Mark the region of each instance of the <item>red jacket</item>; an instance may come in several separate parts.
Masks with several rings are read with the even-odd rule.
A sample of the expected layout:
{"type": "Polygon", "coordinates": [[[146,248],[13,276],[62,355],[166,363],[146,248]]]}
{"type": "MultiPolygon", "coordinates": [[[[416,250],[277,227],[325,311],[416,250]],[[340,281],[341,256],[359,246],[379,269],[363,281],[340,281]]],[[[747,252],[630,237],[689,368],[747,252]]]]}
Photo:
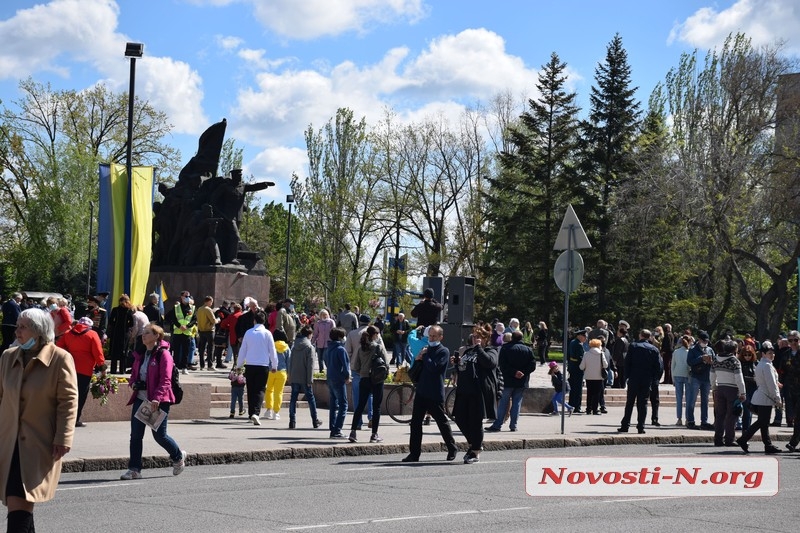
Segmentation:
{"type": "Polygon", "coordinates": [[[57,346],[69,352],[73,356],[76,373],[85,376],[92,376],[94,367],[103,365],[105,361],[101,342],[99,336],[91,327],[78,323],[70,330],[59,338],[56,343],[57,346]]]}
{"type": "Polygon", "coordinates": [[[231,346],[235,346],[237,342],[236,329],[236,325],[240,316],[242,315],[242,311],[237,311],[229,315],[219,323],[219,327],[223,329],[227,329],[229,333],[229,338],[231,346]]]}

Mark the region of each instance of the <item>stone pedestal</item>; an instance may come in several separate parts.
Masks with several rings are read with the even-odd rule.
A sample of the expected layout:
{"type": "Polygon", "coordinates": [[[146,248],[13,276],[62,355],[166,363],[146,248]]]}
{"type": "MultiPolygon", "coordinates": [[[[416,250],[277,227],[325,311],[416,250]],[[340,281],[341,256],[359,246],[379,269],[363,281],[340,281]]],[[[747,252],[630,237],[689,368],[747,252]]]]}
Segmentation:
{"type": "Polygon", "coordinates": [[[249,270],[243,266],[226,265],[217,267],[160,267],[151,271],[148,286],[148,293],[163,283],[169,299],[165,304],[165,308],[169,308],[171,304],[175,302],[181,291],[187,290],[193,295],[196,307],[202,305],[204,296],[214,296],[216,306],[223,300],[233,301],[241,303],[244,297],[249,296],[254,297],[262,307],[269,301],[270,287],[270,278],[263,269],[253,268],[249,270]]]}

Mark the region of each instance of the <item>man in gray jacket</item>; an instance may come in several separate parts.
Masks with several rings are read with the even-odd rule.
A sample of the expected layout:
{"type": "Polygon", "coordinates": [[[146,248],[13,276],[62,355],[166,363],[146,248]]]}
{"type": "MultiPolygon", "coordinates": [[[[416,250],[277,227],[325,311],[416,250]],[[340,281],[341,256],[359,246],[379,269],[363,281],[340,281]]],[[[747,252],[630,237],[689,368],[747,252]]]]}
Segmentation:
{"type": "Polygon", "coordinates": [[[288,381],[291,387],[291,393],[289,411],[289,429],[296,429],[296,406],[299,394],[302,390],[308,403],[313,426],[315,429],[323,424],[317,417],[316,401],[313,392],[313,378],[315,355],[316,351],[310,341],[314,329],[307,325],[301,328],[299,334],[295,340],[288,363],[288,381]]]}

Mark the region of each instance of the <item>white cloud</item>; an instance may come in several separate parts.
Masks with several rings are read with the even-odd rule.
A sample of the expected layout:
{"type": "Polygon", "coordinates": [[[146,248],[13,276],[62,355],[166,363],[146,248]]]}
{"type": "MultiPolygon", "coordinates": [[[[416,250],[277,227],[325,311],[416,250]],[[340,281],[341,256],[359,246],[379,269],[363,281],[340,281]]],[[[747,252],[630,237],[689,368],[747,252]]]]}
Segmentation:
{"type": "Polygon", "coordinates": [[[220,47],[225,50],[232,50],[237,48],[243,44],[243,40],[241,38],[233,36],[223,36],[219,35],[215,37],[215,40],[220,47]]]}
{"type": "MultiPolygon", "coordinates": [[[[137,64],[137,72],[136,95],[141,90],[143,95],[154,107],[167,113],[169,123],[173,125],[173,133],[200,133],[206,129],[211,121],[206,116],[202,107],[203,93],[201,76],[186,63],[163,57],[143,57],[137,64]],[[142,73],[141,86],[138,73],[140,64],[142,73]]],[[[214,123],[223,117],[215,117],[214,123]]]]}
{"type": "MultiPolygon", "coordinates": [[[[55,0],[47,4],[19,10],[13,17],[0,22],[0,79],[12,79],[23,78],[40,71],[54,72],[64,77],[69,76],[69,71],[59,59],[64,56],[94,63],[103,63],[98,54],[114,41],[111,37],[116,26],[119,10],[115,2],[108,0],[55,0]]],[[[120,57],[124,48],[124,40],[120,39],[121,45],[116,48],[120,57]]]]}
{"type": "Polygon", "coordinates": [[[504,40],[500,35],[485,29],[467,29],[455,35],[446,35],[434,41],[404,72],[404,77],[409,83],[409,87],[430,96],[437,94],[441,97],[452,95],[461,95],[482,98],[487,98],[500,91],[509,90],[513,92],[531,92],[537,80],[537,70],[528,69],[521,58],[506,53],[504,40]]]}
{"type": "Polygon", "coordinates": [[[413,23],[426,15],[426,9],[421,0],[274,0],[268,1],[252,0],[255,17],[265,27],[286,38],[303,39],[311,39],[326,35],[336,35],[350,31],[363,32],[365,28],[375,23],[391,23],[400,20],[407,20],[413,23]]]}
{"type": "Polygon", "coordinates": [[[738,0],[732,6],[720,11],[708,7],[700,9],[684,21],[676,25],[671,32],[668,42],[680,41],[697,48],[710,49],[721,45],[729,34],[739,32],[746,34],[756,46],[774,44],[779,39],[785,39],[787,43],[787,50],[796,53],[800,53],[800,45],[797,41],[797,36],[800,32],[800,4],[795,0],[738,0]]]}
{"type": "Polygon", "coordinates": [[[296,173],[301,178],[306,176],[308,172],[308,162],[306,150],[302,148],[292,147],[276,147],[265,149],[258,153],[254,159],[245,165],[245,175],[252,174],[257,181],[273,181],[277,185],[267,189],[259,194],[267,201],[274,200],[284,201],[284,195],[288,192],[292,174],[296,173]]]}
{"type": "Polygon", "coordinates": [[[383,115],[383,110],[387,105],[404,116],[414,119],[442,113],[451,118],[457,117],[466,105],[471,105],[480,100],[487,101],[496,94],[509,90],[516,94],[532,95],[537,78],[537,71],[526,67],[520,58],[506,53],[503,39],[491,31],[477,29],[439,38],[417,57],[409,57],[409,50],[405,48],[390,49],[378,63],[362,66],[347,61],[330,68],[269,70],[256,75],[256,86],[240,90],[232,117],[236,137],[253,144],[272,147],[283,144],[302,143],[301,133],[311,124],[316,131],[334,116],[338,108],[347,107],[353,110],[356,118],[367,117],[368,122],[377,122],[383,115]]]}
{"type": "MultiPolygon", "coordinates": [[[[0,78],[19,79],[42,72],[54,72],[68,80],[72,74],[68,64],[90,63],[98,71],[98,79],[115,91],[128,91],[129,63],[124,57],[125,43],[131,39],[117,31],[119,12],[117,4],[111,0],[54,0],[49,3],[17,11],[14,16],[0,23],[0,78]]],[[[186,63],[169,58],[148,56],[145,46],[145,56],[137,61],[136,94],[167,114],[177,133],[200,133],[209,123],[202,110],[202,82],[199,74],[186,63]]]]}

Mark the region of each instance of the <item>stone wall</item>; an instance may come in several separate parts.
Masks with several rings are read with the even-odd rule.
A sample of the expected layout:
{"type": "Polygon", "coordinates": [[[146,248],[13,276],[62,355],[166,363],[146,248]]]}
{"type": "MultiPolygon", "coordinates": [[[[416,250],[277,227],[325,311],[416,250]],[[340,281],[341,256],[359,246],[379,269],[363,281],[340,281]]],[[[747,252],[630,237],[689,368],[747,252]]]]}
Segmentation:
{"type": "MultiPolygon", "coordinates": [[[[130,420],[131,414],[131,407],[127,405],[132,393],[127,384],[121,384],[118,393],[109,395],[109,402],[105,405],[101,405],[99,400],[92,398],[90,393],[82,413],[82,421],[89,423],[94,422],[121,421],[130,420]]],[[[208,383],[181,383],[184,393],[183,403],[171,407],[169,420],[210,419],[211,391],[212,385],[208,383]]]]}

